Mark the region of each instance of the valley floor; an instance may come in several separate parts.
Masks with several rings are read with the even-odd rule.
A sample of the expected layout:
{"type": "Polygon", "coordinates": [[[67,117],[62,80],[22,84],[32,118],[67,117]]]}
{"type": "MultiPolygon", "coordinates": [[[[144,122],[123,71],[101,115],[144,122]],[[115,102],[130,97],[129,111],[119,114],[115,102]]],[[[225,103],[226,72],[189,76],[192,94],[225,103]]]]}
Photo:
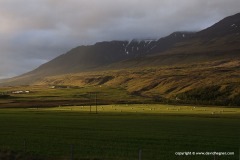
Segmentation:
{"type": "Polygon", "coordinates": [[[102,160],[131,160],[138,159],[140,148],[142,159],[149,160],[167,159],[182,160],[210,160],[214,159],[214,155],[204,156],[180,156],[175,154],[182,152],[234,152],[234,155],[216,156],[215,158],[223,160],[236,160],[239,156],[239,147],[240,141],[239,136],[240,112],[240,108],[206,107],[182,106],[148,104],[134,105],[128,104],[118,105],[99,105],[96,113],[96,106],[92,105],[90,114],[90,106],[69,106],[65,107],[59,106],[52,108],[24,108],[13,109],[6,108],[0,110],[0,150],[12,150],[35,155],[39,155],[43,159],[70,159],[72,155],[74,159],[80,159],[91,160],[95,159],[102,160]]]}

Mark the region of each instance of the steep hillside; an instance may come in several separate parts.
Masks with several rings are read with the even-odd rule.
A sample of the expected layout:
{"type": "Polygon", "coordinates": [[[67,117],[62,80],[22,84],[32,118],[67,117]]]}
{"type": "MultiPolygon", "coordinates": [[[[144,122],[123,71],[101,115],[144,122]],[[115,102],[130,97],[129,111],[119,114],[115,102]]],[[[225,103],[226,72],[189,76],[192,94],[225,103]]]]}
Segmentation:
{"type": "Polygon", "coordinates": [[[240,32],[240,13],[237,13],[237,14],[227,17],[210,27],[197,33],[195,36],[195,37],[205,39],[212,39],[229,35],[232,35],[239,36],[240,32]]]}
{"type": "Polygon", "coordinates": [[[197,56],[200,56],[195,54],[207,54],[210,56],[215,55],[230,55],[239,56],[240,48],[239,46],[240,42],[240,13],[237,14],[226,18],[225,18],[212,26],[194,34],[189,38],[186,40],[178,43],[169,49],[164,51],[165,52],[159,52],[157,51],[154,53],[159,54],[167,54],[165,55],[173,54],[177,55],[182,54],[194,54],[197,56]]]}
{"type": "Polygon", "coordinates": [[[177,102],[190,103],[207,104],[230,105],[240,105],[240,58],[238,59],[224,60],[186,65],[179,65],[175,66],[139,68],[97,72],[89,72],[56,76],[48,77],[35,83],[35,85],[69,86],[94,86],[117,87],[127,90],[130,94],[139,96],[150,97],[158,101],[165,101],[165,100],[177,102]]]}

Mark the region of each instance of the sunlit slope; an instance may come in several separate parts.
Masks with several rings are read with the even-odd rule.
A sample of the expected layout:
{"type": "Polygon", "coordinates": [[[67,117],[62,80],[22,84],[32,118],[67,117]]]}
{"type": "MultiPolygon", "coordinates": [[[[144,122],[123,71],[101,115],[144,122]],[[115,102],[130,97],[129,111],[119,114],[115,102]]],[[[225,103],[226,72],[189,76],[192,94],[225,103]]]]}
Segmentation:
{"type": "Polygon", "coordinates": [[[116,87],[120,87],[126,90],[131,94],[154,98],[157,101],[163,101],[167,99],[177,101],[183,101],[191,103],[198,103],[231,105],[238,105],[240,96],[240,60],[222,61],[217,61],[205,63],[200,63],[193,65],[181,65],[169,67],[154,67],[116,70],[112,70],[100,72],[89,72],[48,77],[35,83],[35,85],[53,85],[86,86],[97,86],[116,87]]]}

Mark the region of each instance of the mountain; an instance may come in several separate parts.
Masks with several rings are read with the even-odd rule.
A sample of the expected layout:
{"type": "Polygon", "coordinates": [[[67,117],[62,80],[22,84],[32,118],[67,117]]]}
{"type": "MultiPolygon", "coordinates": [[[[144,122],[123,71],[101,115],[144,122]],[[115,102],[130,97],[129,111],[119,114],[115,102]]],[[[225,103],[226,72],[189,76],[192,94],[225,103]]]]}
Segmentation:
{"type": "Polygon", "coordinates": [[[150,40],[152,39],[140,40],[134,39],[130,41],[119,41],[103,42],[99,42],[93,45],[85,46],[79,46],[60,56],[42,65],[36,69],[32,71],[17,77],[8,80],[9,84],[19,85],[32,83],[40,78],[48,76],[64,74],[69,73],[75,73],[85,71],[95,70],[108,65],[124,61],[138,58],[158,52],[164,51],[170,48],[176,44],[192,36],[195,33],[187,32],[176,32],[166,37],[162,38],[158,40],[150,40]]]}
{"type": "Polygon", "coordinates": [[[166,50],[175,44],[182,41],[186,38],[192,35],[192,33],[182,33],[178,32],[170,35],[170,36],[156,40],[137,40],[135,39],[131,41],[122,41],[100,42],[90,46],[80,46],[71,50],[67,53],[62,55],[51,61],[41,66],[32,72],[31,73],[43,72],[47,75],[54,75],[67,73],[84,71],[89,70],[114,63],[126,60],[145,56],[145,55],[154,53],[157,51],[162,51],[166,50]],[[186,37],[181,36],[185,35],[186,37]]]}
{"type": "Polygon", "coordinates": [[[240,97],[240,79],[239,75],[240,63],[240,13],[227,17],[210,27],[198,32],[175,32],[165,37],[155,40],[140,40],[122,41],[100,42],[93,45],[77,47],[62,55],[42,65],[36,69],[23,75],[2,81],[0,85],[27,85],[31,84],[50,85],[76,85],[80,86],[91,85],[106,85],[112,87],[120,86],[126,89],[129,93],[147,96],[162,95],[164,98],[189,97],[203,90],[213,89],[215,94],[228,100],[233,98],[240,97]],[[71,73],[71,75],[64,75],[71,73]]]}

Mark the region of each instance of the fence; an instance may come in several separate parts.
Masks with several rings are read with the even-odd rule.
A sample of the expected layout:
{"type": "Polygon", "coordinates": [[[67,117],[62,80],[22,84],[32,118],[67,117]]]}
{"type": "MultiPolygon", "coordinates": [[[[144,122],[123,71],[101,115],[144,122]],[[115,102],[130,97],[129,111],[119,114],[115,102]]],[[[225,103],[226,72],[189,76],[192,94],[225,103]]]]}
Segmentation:
{"type": "MultiPolygon", "coordinates": [[[[33,146],[30,142],[23,138],[22,148],[21,144],[17,147],[6,147],[1,146],[2,152],[0,149],[0,160],[10,159],[5,156],[10,156],[14,160],[23,160],[26,156],[27,158],[25,159],[32,160],[30,159],[39,160],[77,160],[112,160],[116,158],[116,160],[162,160],[201,160],[240,160],[240,147],[238,153],[235,152],[234,155],[219,155],[220,152],[210,152],[217,154],[207,155],[209,156],[203,155],[207,152],[174,152],[168,156],[161,156],[161,152],[156,154],[160,156],[152,156],[154,157],[147,156],[143,156],[148,154],[148,150],[139,148],[134,151],[136,153],[128,154],[127,153],[120,155],[117,154],[121,152],[107,154],[103,152],[96,152],[92,147],[92,153],[89,149],[88,151],[82,146],[71,144],[58,144],[61,146],[59,147],[48,145],[47,150],[50,146],[52,155],[47,152],[43,149],[38,150],[33,148],[33,146]],[[82,151],[87,153],[85,154],[78,154],[82,151]],[[10,152],[13,150],[17,150],[17,152],[10,152]],[[63,150],[57,149],[63,147],[63,150]],[[21,156],[23,159],[19,159],[21,156]],[[56,147],[55,150],[54,152],[54,147],[56,147]],[[197,153],[200,154],[201,155],[197,155],[197,153]],[[4,152],[5,149],[5,154],[4,152]]],[[[121,151],[121,147],[114,148],[121,151]]],[[[39,147],[42,148],[42,145],[39,147]]]]}

